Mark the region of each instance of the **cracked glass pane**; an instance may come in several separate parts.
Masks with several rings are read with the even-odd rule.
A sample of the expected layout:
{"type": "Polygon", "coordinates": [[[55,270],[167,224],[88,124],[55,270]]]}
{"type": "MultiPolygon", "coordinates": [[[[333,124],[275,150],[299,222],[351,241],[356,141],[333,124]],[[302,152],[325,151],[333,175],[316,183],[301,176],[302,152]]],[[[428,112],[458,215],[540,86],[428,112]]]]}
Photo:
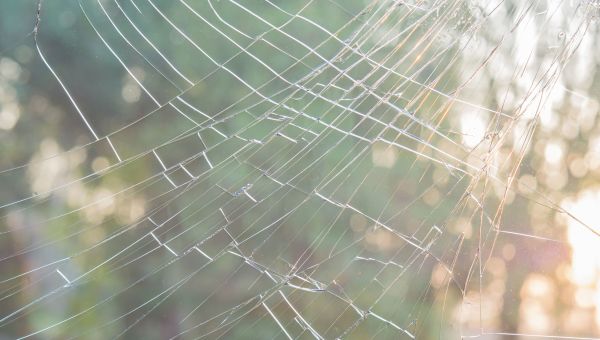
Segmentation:
{"type": "Polygon", "coordinates": [[[297,339],[586,339],[600,338],[600,185],[600,128],[596,122],[598,110],[598,19],[600,8],[598,1],[482,0],[147,0],[47,1],[25,0],[0,3],[0,338],[297,339]]]}

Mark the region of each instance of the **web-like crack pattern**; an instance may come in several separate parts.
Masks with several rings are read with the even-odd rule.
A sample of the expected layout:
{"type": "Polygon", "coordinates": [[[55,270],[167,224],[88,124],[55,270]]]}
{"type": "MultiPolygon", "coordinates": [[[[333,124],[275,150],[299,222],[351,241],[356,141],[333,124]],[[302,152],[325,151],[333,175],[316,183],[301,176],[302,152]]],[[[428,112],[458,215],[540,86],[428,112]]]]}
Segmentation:
{"type": "MultiPolygon", "coordinates": [[[[486,270],[504,236],[543,239],[532,232],[504,224],[505,202],[514,191],[514,181],[530,144],[538,118],[566,64],[584,36],[597,10],[594,2],[425,0],[421,1],[132,0],[59,2],[40,2],[31,39],[38,59],[71,106],[70,119],[88,136],[69,151],[40,155],[27,163],[1,170],[0,182],[18,177],[43,178],[59,167],[61,176],[47,185],[30,186],[31,191],[2,197],[2,238],[15,241],[10,253],[1,259],[0,330],[17,337],[104,338],[109,337],[334,339],[397,338],[437,339],[518,335],[518,330],[489,324],[486,316],[497,304],[488,292],[493,275],[486,270]],[[45,26],[55,14],[69,9],[87,30],[72,33],[117,64],[126,82],[123,107],[135,107],[135,116],[103,111],[80,98],[77,78],[56,55],[56,49],[45,35],[45,26]],[[76,159],[81,155],[100,155],[102,166],[82,166],[76,159]],[[571,18],[566,25],[556,17],[571,18]]],[[[539,194],[528,198],[569,214],[548,198],[539,194]]],[[[102,64],[89,60],[89,72],[104,72],[102,64]]]]}

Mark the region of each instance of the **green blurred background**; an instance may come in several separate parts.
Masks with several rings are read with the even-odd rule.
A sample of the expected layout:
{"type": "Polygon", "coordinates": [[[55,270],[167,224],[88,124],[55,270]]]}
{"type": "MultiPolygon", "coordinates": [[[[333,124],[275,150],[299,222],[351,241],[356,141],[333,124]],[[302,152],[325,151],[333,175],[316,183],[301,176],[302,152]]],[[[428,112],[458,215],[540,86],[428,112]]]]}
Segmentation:
{"type": "Polygon", "coordinates": [[[471,335],[486,339],[520,338],[519,334],[592,337],[600,335],[600,258],[597,254],[600,159],[597,89],[597,10],[593,2],[363,1],[46,1],[42,3],[36,46],[35,32],[38,1],[3,1],[0,5],[0,269],[0,337],[8,339],[29,335],[39,338],[299,338],[387,338],[448,339],[471,335]]]}

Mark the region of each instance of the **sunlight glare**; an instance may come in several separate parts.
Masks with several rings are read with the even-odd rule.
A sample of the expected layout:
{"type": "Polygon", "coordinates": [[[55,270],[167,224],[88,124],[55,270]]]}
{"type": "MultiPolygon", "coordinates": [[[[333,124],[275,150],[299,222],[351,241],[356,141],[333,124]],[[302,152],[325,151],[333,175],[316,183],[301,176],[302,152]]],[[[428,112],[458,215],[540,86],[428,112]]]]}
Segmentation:
{"type": "MultiPolygon", "coordinates": [[[[567,223],[567,238],[572,250],[571,257],[571,269],[569,275],[570,281],[581,289],[592,288],[595,292],[595,314],[596,322],[600,327],[600,252],[597,251],[600,247],[600,237],[577,221],[573,219],[569,219],[567,223]]],[[[598,207],[600,207],[600,189],[591,189],[582,192],[574,199],[569,199],[564,201],[564,207],[581,221],[591,228],[597,228],[600,224],[600,216],[598,213],[598,207]]]]}

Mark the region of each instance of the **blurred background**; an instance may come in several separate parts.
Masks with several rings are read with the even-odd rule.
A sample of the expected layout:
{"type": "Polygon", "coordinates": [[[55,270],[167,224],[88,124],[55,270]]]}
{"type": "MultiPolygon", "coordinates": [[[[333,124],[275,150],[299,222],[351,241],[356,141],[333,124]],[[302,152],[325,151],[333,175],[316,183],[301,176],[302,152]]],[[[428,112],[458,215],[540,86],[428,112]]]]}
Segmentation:
{"type": "Polygon", "coordinates": [[[237,0],[24,1],[0,2],[0,338],[190,338],[461,339],[600,338],[600,161],[598,17],[600,6],[596,1],[359,0],[261,1],[237,0]]]}

